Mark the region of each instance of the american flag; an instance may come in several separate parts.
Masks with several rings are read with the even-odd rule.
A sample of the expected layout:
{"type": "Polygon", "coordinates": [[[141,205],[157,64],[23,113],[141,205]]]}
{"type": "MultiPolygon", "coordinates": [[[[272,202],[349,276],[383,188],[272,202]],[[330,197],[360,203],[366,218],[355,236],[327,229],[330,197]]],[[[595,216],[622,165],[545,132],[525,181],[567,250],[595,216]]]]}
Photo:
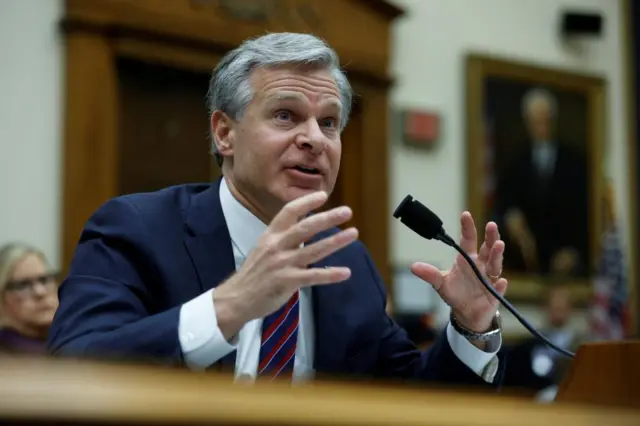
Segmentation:
{"type": "Polygon", "coordinates": [[[620,340],[628,337],[629,331],[628,289],[623,246],[619,230],[613,213],[612,192],[609,192],[605,205],[610,203],[607,210],[607,225],[601,239],[601,248],[599,262],[594,281],[594,296],[590,316],[591,336],[593,340],[620,340]]]}

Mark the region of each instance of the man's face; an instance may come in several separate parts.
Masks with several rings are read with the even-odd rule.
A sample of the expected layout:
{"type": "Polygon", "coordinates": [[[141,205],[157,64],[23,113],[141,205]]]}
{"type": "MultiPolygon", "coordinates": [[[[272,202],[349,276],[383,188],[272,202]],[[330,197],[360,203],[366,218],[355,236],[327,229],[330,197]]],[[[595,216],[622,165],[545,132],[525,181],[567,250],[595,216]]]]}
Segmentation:
{"type": "Polygon", "coordinates": [[[251,79],[254,95],[244,114],[238,122],[234,122],[220,112],[213,113],[212,123],[220,154],[225,157],[225,174],[242,198],[257,210],[263,220],[269,220],[288,202],[306,194],[321,190],[331,194],[336,182],[341,156],[340,124],[341,107],[339,90],[330,72],[299,67],[259,68],[252,73],[251,79]]]}
{"type": "Polygon", "coordinates": [[[528,126],[531,136],[534,141],[545,141],[550,142],[552,130],[552,118],[549,104],[544,99],[536,99],[530,106],[528,110],[527,121],[528,126]]]}

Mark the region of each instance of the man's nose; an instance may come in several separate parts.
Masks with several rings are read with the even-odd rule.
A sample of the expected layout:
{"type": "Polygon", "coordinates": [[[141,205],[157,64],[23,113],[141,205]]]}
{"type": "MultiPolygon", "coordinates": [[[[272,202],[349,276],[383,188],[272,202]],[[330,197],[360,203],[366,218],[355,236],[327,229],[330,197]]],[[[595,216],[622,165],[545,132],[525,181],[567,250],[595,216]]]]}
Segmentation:
{"type": "Polygon", "coordinates": [[[321,154],[326,148],[325,136],[320,128],[318,122],[314,119],[310,119],[306,124],[304,131],[299,134],[296,139],[296,143],[299,149],[309,151],[315,155],[321,154]]]}

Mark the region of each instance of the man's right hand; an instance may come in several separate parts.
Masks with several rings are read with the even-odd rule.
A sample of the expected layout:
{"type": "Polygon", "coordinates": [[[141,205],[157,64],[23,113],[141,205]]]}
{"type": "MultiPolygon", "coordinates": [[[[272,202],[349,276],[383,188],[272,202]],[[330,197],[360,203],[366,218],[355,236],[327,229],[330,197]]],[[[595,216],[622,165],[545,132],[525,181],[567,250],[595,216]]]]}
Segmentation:
{"type": "Polygon", "coordinates": [[[342,282],[350,277],[351,271],[346,267],[308,268],[311,264],[319,261],[356,240],[358,236],[358,230],[352,227],[309,245],[301,246],[318,233],[346,222],[352,218],[352,211],[347,207],[339,207],[306,217],[308,213],[324,205],[328,198],[325,192],[317,192],[299,198],[288,203],[275,217],[259,240],[255,248],[250,252],[241,268],[230,278],[216,289],[213,296],[219,327],[227,340],[235,335],[245,323],[253,319],[267,316],[281,307],[301,287],[342,282]]]}
{"type": "Polygon", "coordinates": [[[534,237],[527,224],[524,214],[518,209],[510,209],[505,216],[505,224],[510,237],[520,249],[522,255],[526,265],[527,270],[534,271],[537,269],[537,250],[535,237],[534,237]]]}

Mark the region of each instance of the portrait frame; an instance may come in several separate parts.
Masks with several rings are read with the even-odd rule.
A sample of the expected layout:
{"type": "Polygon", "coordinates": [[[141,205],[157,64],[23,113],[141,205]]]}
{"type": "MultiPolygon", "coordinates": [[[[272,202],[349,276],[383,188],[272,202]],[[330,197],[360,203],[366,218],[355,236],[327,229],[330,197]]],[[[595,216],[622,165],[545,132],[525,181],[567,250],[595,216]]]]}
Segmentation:
{"type": "MultiPolygon", "coordinates": [[[[567,71],[519,61],[473,53],[466,56],[466,148],[467,184],[466,197],[467,207],[474,217],[476,224],[483,224],[491,220],[486,202],[487,152],[487,137],[485,115],[488,81],[502,80],[557,91],[578,92],[586,98],[585,115],[585,138],[587,177],[587,210],[589,267],[593,271],[598,260],[603,224],[603,212],[600,207],[604,196],[606,178],[604,174],[605,165],[606,101],[606,80],[599,76],[567,71]]],[[[510,281],[507,296],[511,301],[537,304],[544,303],[547,286],[558,281],[556,277],[513,271],[505,270],[503,275],[510,281]]],[[[569,287],[576,303],[583,306],[589,303],[593,290],[591,275],[587,277],[562,277],[561,282],[569,287]]]]}

